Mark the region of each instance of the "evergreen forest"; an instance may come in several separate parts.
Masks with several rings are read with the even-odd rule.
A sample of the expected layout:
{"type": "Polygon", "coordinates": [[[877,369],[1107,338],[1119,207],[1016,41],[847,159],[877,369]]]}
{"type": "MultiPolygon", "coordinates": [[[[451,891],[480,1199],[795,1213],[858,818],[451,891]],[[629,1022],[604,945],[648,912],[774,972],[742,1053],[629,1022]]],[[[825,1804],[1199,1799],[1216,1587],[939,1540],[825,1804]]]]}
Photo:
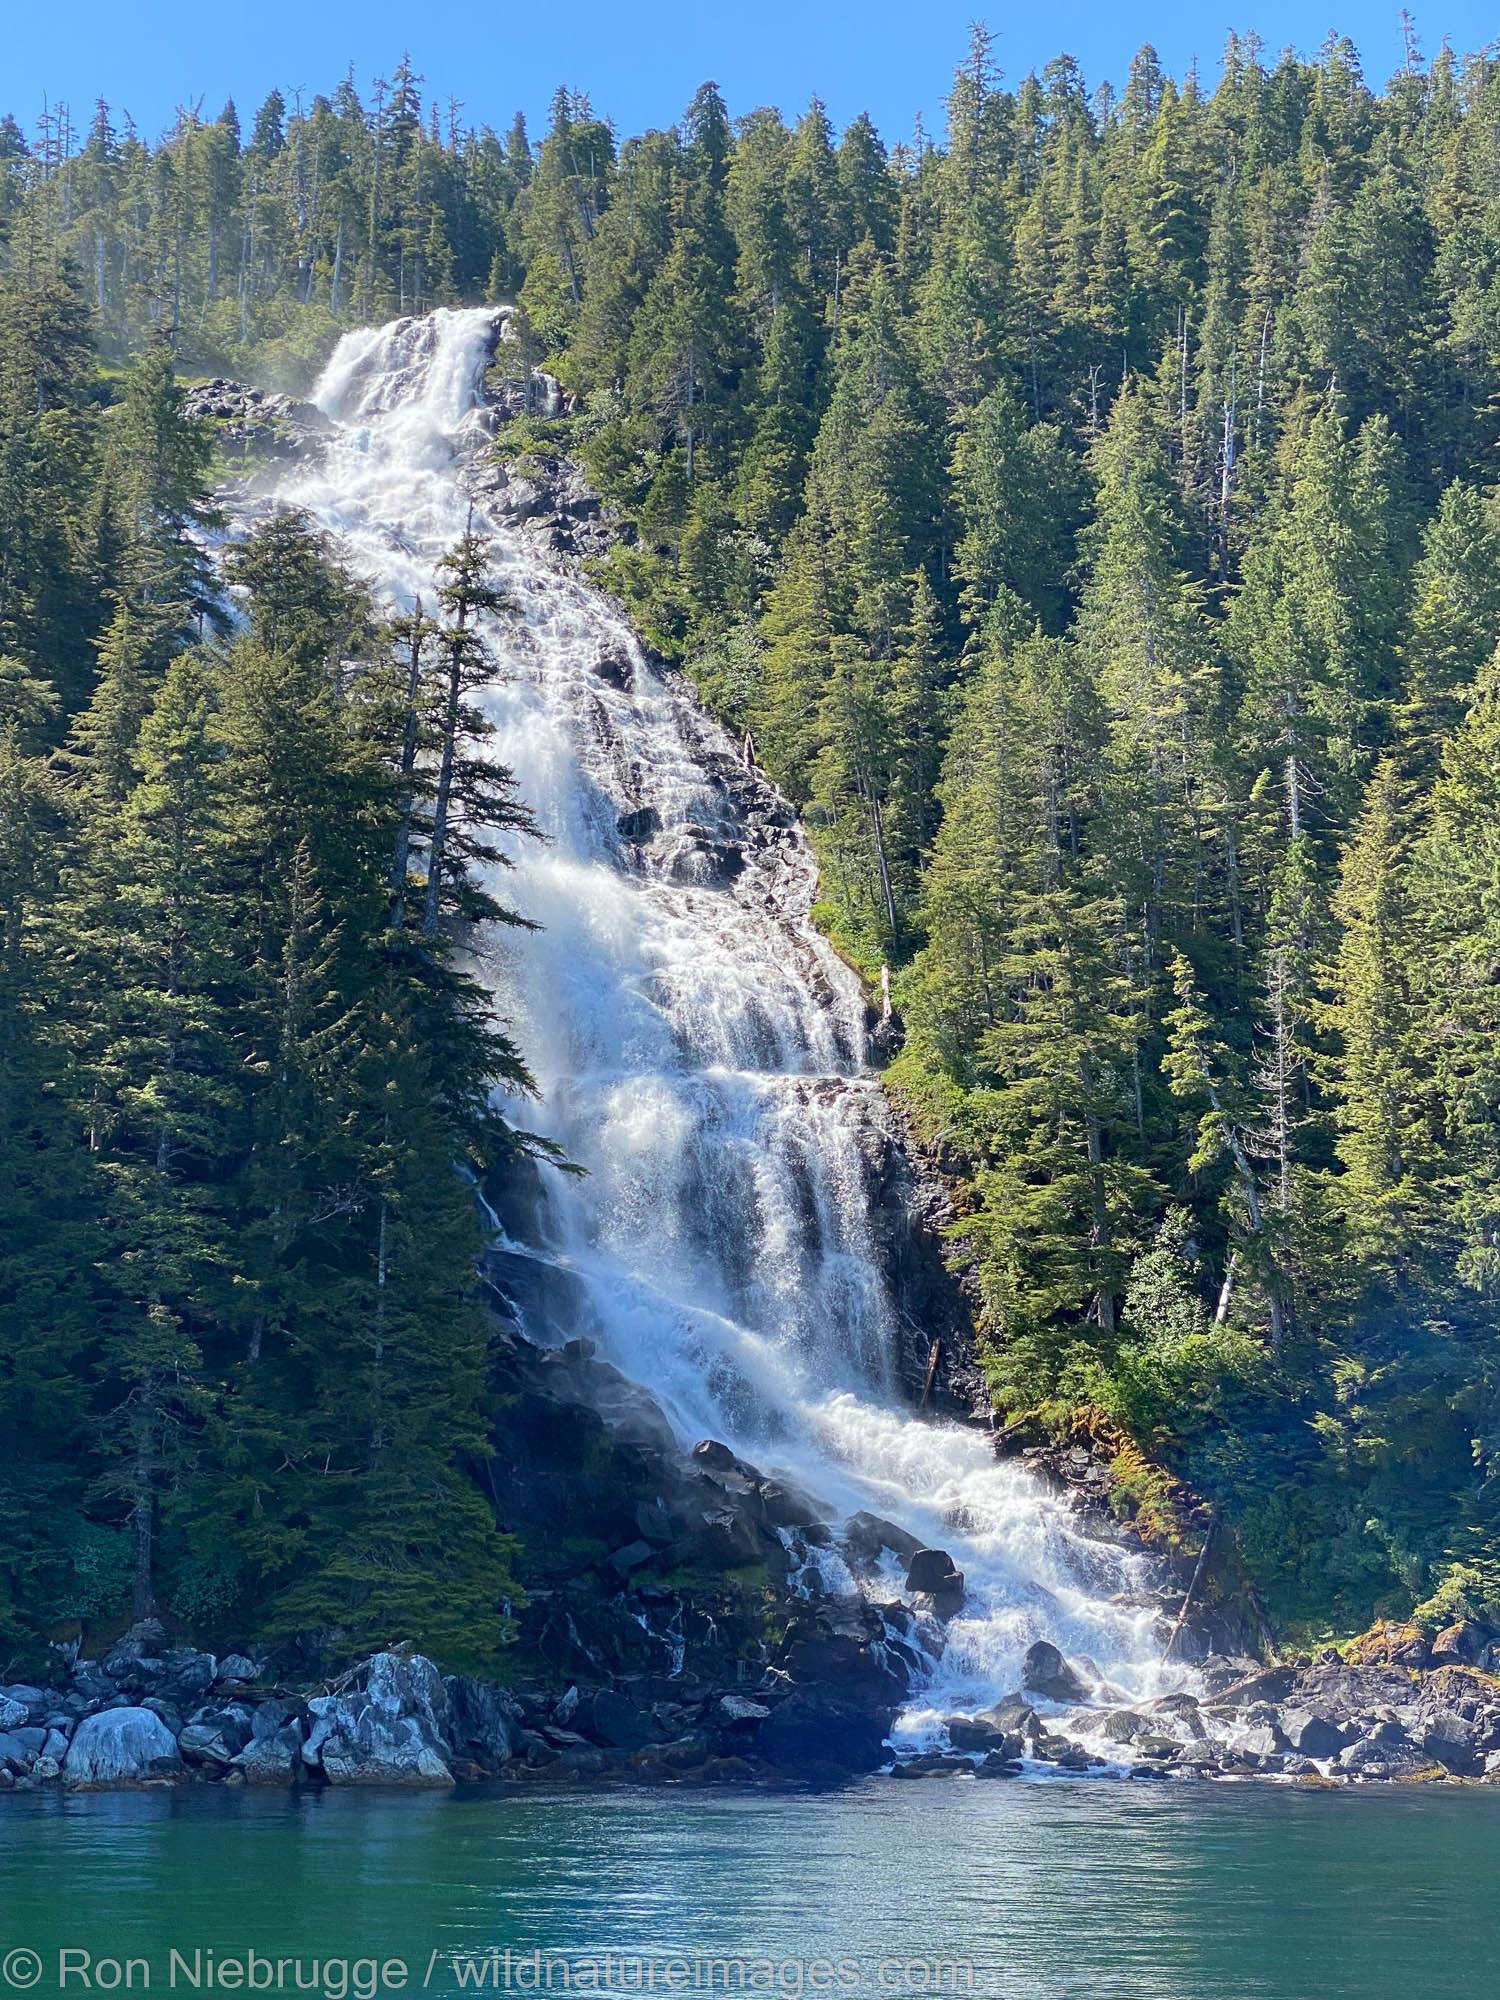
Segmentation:
{"type": "Polygon", "coordinates": [[[1379,87],[1338,37],[1307,59],[1234,37],[1212,90],[1141,49],[1118,91],[1066,58],[1008,81],[982,28],[954,76],[941,137],[730,106],[706,83],[675,125],[629,138],[564,88],[541,135],[475,123],[402,61],[390,82],[179,119],[161,140],[57,109],[0,137],[0,1663],[60,1624],[162,1605],[202,1630],[412,1632],[455,1663],[503,1639],[515,1557],[476,1481],[489,1423],[475,1181],[526,1156],[526,1022],[497,1020],[459,951],[475,920],[509,914],[475,889],[468,864],[533,825],[470,700],[486,669],[472,614],[497,607],[480,535],[451,552],[441,604],[391,624],[298,516],[270,519],[215,568],[214,429],[186,414],[183,383],[213,373],[303,392],[347,328],[482,300],[516,307],[498,372],[557,377],[562,415],[515,394],[496,450],[521,472],[581,460],[617,530],[593,574],[800,808],[822,865],[818,921],[877,993],[885,967],[902,1036],[884,1080],[959,1205],[953,1253],[978,1287],[984,1359],[1000,1420],[1091,1432],[1115,1451],[1117,1501],[1171,1535],[1184,1493],[1216,1506],[1277,1630],[1307,1641],[1413,1611],[1429,1624],[1500,1605],[1500,53],[1420,55],[1379,87]]]}

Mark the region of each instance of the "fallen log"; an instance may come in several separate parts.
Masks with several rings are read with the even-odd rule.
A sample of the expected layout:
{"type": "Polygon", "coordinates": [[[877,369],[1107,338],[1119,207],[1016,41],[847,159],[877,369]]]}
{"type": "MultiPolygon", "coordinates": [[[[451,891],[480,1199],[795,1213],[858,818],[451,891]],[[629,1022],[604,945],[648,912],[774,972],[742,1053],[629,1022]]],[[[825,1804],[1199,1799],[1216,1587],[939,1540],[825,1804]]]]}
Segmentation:
{"type": "Polygon", "coordinates": [[[1161,1658],[1161,1664],[1165,1665],[1172,1654],[1185,1623],[1204,1572],[1219,1520],[1218,1511],[1216,1507],[1211,1513],[1197,1560],[1187,1591],[1161,1658]]]}

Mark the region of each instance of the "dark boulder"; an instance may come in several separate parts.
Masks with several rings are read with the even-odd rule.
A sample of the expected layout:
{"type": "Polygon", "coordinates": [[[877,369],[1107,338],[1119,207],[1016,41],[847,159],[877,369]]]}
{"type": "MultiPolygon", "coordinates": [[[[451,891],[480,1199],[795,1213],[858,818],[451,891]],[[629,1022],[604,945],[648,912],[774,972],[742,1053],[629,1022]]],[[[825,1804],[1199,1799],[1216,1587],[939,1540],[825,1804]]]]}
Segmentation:
{"type": "Polygon", "coordinates": [[[1020,1742],[1020,1738],[1009,1738],[997,1722],[990,1722],[989,1716],[948,1716],[948,1740],[955,1750],[1003,1750],[1008,1742],[1020,1742]]]}
{"type": "Polygon", "coordinates": [[[256,1735],[234,1760],[234,1767],[249,1785],[256,1787],[289,1787],[297,1782],[303,1768],[301,1750],[303,1738],[297,1721],[288,1721],[273,1731],[256,1735]]]}
{"type": "Polygon", "coordinates": [[[1198,1666],[1198,1676],[1205,1693],[1212,1699],[1217,1699],[1224,1692],[1258,1671],[1258,1662],[1247,1657],[1236,1655],[1211,1654],[1198,1666]]]}
{"type": "Polygon", "coordinates": [[[1057,1647],[1046,1641],[1038,1641],[1029,1648],[1023,1662],[1022,1679],[1025,1689],[1049,1699],[1064,1702],[1087,1700],[1091,1691],[1080,1675],[1071,1667],[1057,1647]]]}
{"type": "Polygon", "coordinates": [[[714,839],[704,834],[691,834],[689,840],[671,858],[668,868],[670,878],[684,886],[723,887],[734,881],[744,870],[745,852],[737,843],[714,839]]]}
{"type": "Polygon", "coordinates": [[[963,1580],[948,1552],[940,1549],[921,1548],[916,1551],[909,1561],[905,1584],[907,1591],[931,1595],[952,1593],[956,1589],[961,1592],[963,1580]]]}
{"type": "Polygon", "coordinates": [[[892,1668],[866,1644],[849,1634],[813,1630],[792,1636],[784,1657],[785,1668],[795,1683],[833,1685],[851,1695],[893,1701],[901,1699],[909,1689],[906,1675],[892,1668]]]}
{"type": "Polygon", "coordinates": [[[1100,1718],[1096,1726],[1097,1731],[1105,1740],[1119,1744],[1132,1743],[1152,1734],[1150,1722],[1137,1713],[1128,1709],[1119,1709],[1107,1713],[1100,1718]]]}
{"type": "Polygon", "coordinates": [[[845,1526],[842,1544],[846,1556],[857,1568],[870,1568],[878,1563],[883,1553],[889,1552],[908,1564],[923,1548],[922,1542],[915,1536],[891,1522],[861,1509],[851,1516],[845,1526]]]}
{"type": "Polygon", "coordinates": [[[597,1743],[609,1748],[631,1750],[643,1748],[655,1739],[656,1731],[652,1719],[626,1697],[613,1690],[603,1689],[579,1704],[575,1719],[582,1730],[597,1743]]]}
{"type": "Polygon", "coordinates": [[[732,1507],[719,1507],[703,1513],[679,1552],[694,1565],[709,1569],[737,1569],[763,1561],[769,1553],[759,1523],[745,1512],[732,1507]]]}
{"type": "Polygon", "coordinates": [[[778,1706],[760,1728],[756,1741],[757,1752],[776,1767],[792,1771],[819,1764],[829,1764],[850,1772],[867,1772],[877,1769],[889,1759],[882,1722],[865,1709],[810,1693],[795,1692],[778,1706]]]}
{"type": "Polygon", "coordinates": [[[1036,1715],[1033,1707],[1020,1692],[1012,1692],[984,1712],[984,1717],[1008,1732],[1023,1731],[1029,1726],[1036,1723],[1036,1715]]]}
{"type": "Polygon", "coordinates": [[[671,1542],[676,1531],[670,1512],[660,1495],[649,1500],[640,1502],[635,1509],[634,1520],[639,1537],[653,1546],[662,1547],[671,1542]]]}
{"type": "Polygon", "coordinates": [[[467,1676],[450,1676],[445,1681],[451,1719],[448,1732],[455,1752],[490,1769],[497,1769],[509,1762],[514,1753],[514,1740],[519,1726],[515,1717],[507,1711],[495,1689],[467,1676]]]}
{"type": "Polygon", "coordinates": [[[603,1567],[619,1580],[623,1580],[652,1560],[660,1547],[645,1539],[638,1539],[615,1550],[605,1558],[603,1567]]]}
{"type": "Polygon", "coordinates": [[[993,1751],[983,1757],[975,1769],[975,1777],[982,1779],[1002,1779],[1022,1776],[1022,1766],[1020,1762],[1000,1751],[993,1751]]]}
{"type": "Polygon", "coordinates": [[[832,1510],[796,1488],[776,1480],[766,1480],[761,1487],[761,1497],[767,1521],[775,1528],[802,1529],[818,1527],[832,1516],[832,1510]]]}
{"type": "Polygon", "coordinates": [[[1407,1739],[1399,1728],[1393,1728],[1389,1736],[1377,1732],[1351,1745],[1340,1755],[1339,1768],[1350,1775],[1365,1779],[1410,1779],[1441,1774],[1441,1768],[1428,1753],[1407,1739]]]}
{"type": "Polygon", "coordinates": [[[704,1439],[694,1445],[691,1455],[694,1462],[700,1467],[717,1475],[731,1475],[751,1486],[760,1486],[762,1477],[755,1467],[739,1457],[722,1440],[704,1439]]]}
{"type": "Polygon", "coordinates": [[[661,830],[662,822],[656,808],[647,806],[622,814],[617,821],[617,829],[622,838],[634,844],[639,844],[649,840],[661,830]]]}

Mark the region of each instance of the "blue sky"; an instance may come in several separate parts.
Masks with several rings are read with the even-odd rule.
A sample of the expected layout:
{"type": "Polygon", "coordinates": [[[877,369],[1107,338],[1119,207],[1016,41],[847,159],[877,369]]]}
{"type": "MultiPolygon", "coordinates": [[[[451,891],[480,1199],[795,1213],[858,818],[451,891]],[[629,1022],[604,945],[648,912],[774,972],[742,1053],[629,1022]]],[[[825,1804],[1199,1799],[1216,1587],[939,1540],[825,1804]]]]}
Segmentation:
{"type": "MultiPolygon", "coordinates": [[[[329,88],[352,62],[361,89],[408,49],[432,96],[463,100],[465,121],[503,124],[520,108],[536,128],[559,81],[584,90],[624,133],[671,122],[704,78],[717,80],[736,115],[764,102],[795,112],[816,91],[840,125],[867,108],[888,142],[910,135],[917,113],[936,130],[950,71],[963,52],[979,0],[673,0],[573,0],[477,7],[454,0],[423,0],[415,8],[381,0],[264,0],[247,10],[193,0],[80,0],[56,14],[31,0],[14,0],[5,29],[0,104],[31,128],[47,100],[63,100],[81,123],[100,93],[150,137],[170,123],[175,106],[201,100],[210,117],[231,93],[245,116],[275,84],[287,95],[329,88]]],[[[1135,46],[1148,39],[1177,74],[1196,57],[1205,81],[1213,76],[1227,29],[1255,30],[1271,48],[1314,49],[1331,26],[1353,37],[1372,82],[1381,83],[1401,60],[1400,7],[1367,0],[1324,14],[1284,0],[1262,0],[1254,11],[1170,0],[1105,5],[1099,0],[1056,0],[1049,6],[987,10],[1000,62],[1011,80],[1063,50],[1078,58],[1091,85],[1108,76],[1118,82],[1135,46]]],[[[1495,36],[1497,17],[1477,0],[1450,0],[1443,16],[1417,13],[1416,35],[1429,56],[1447,39],[1462,53],[1495,36]]]]}

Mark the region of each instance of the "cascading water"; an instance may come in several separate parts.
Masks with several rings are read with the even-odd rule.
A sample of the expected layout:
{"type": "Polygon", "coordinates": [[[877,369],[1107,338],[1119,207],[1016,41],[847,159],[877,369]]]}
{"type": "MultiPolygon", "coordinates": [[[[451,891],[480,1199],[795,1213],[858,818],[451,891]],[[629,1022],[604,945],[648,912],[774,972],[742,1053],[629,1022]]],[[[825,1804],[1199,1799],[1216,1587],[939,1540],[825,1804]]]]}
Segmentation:
{"type": "MultiPolygon", "coordinates": [[[[519,845],[502,893],[543,928],[494,938],[481,967],[517,1026],[543,1097],[530,1119],[589,1172],[556,1192],[539,1255],[568,1269],[587,1295],[608,1357],[656,1396],[685,1446],[713,1435],[841,1510],[872,1509],[954,1555],[969,1588],[929,1687],[902,1725],[913,1744],[948,1710],[981,1706],[1017,1686],[1021,1652],[1039,1636],[1095,1660],[1112,1680],[1139,1695],[1157,1687],[1154,1613],[1112,1601],[1147,1580],[1143,1561],[1080,1535],[1069,1514],[971,1428],[913,1417],[892,1384],[895,1327],[872,1237],[865,1163],[884,1102],[864,1059],[864,1002],[857,982],[806,921],[817,870],[788,812],[748,829],[735,800],[736,748],[674,684],[651,669],[611,604],[486,518],[462,473],[482,435],[480,384],[495,340],[495,314],[463,310],[345,336],[315,393],[336,428],[319,468],[288,480],[277,497],[306,509],[389,599],[435,598],[435,565],[468,518],[493,532],[500,575],[519,613],[489,631],[500,671],[485,697],[497,756],[512,766],[548,837],[519,845]]],[[[829,1588],[856,1587],[837,1556],[826,1554],[829,1588]]],[[[890,1598],[902,1581],[893,1564],[881,1585],[890,1598]]]]}

